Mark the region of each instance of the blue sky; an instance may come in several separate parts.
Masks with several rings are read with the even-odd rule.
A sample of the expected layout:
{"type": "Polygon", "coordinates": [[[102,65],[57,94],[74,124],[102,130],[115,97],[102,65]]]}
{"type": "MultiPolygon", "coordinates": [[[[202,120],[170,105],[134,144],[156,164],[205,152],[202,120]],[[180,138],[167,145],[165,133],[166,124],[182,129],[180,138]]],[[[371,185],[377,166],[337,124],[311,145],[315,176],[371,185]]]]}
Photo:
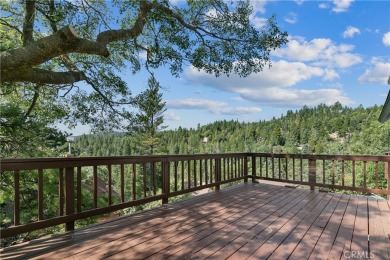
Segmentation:
{"type": "MultiPolygon", "coordinates": [[[[251,122],[278,117],[290,110],[298,109],[305,105],[314,106],[323,103],[330,105],[338,101],[344,105],[355,107],[361,104],[365,107],[384,104],[389,87],[387,80],[390,75],[390,1],[355,1],[351,0],[335,1],[252,1],[254,12],[250,20],[259,29],[268,17],[276,13],[278,24],[282,31],[287,31],[289,35],[289,43],[282,48],[272,53],[272,68],[245,78],[240,78],[234,75],[217,77],[186,67],[180,78],[175,78],[164,68],[155,71],[155,75],[164,89],[163,97],[166,104],[165,123],[171,130],[179,127],[192,128],[219,120],[235,120],[251,122]]],[[[128,75],[128,82],[135,95],[143,90],[147,84],[147,74],[141,72],[136,75],[128,75]]],[[[78,134],[86,132],[86,128],[77,128],[71,133],[78,134]]],[[[173,3],[184,4],[180,0],[173,3]]]]}

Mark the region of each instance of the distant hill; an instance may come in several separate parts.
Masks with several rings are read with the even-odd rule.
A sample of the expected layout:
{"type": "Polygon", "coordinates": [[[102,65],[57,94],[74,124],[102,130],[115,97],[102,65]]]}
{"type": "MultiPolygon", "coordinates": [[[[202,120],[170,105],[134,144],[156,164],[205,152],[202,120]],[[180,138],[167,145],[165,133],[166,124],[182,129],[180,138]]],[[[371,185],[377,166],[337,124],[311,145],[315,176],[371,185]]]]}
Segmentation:
{"type": "MultiPolygon", "coordinates": [[[[290,110],[279,118],[266,121],[247,123],[235,121],[217,121],[213,123],[189,129],[179,127],[178,129],[161,132],[158,153],[165,154],[176,154],[240,152],[248,151],[255,152],[299,153],[344,154],[383,154],[390,151],[390,123],[379,124],[378,120],[382,107],[378,106],[364,108],[360,106],[356,108],[350,108],[337,103],[331,106],[321,105],[311,108],[307,107],[294,111],[290,110]]],[[[107,133],[105,134],[80,136],[76,141],[74,147],[79,155],[86,156],[132,155],[140,154],[140,150],[134,137],[120,133],[107,133]]]]}

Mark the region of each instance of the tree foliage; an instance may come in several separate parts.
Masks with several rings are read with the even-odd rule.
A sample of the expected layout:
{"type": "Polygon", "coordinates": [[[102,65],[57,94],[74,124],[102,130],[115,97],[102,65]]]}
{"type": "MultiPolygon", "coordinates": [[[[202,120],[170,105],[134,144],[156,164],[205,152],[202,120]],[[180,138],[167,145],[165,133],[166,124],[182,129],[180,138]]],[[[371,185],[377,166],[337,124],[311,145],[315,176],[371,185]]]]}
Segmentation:
{"type": "MultiPolygon", "coordinates": [[[[212,153],[223,152],[266,152],[301,153],[333,154],[365,154],[382,155],[390,150],[390,123],[380,124],[377,119],[381,111],[381,106],[364,108],[360,106],[354,109],[337,103],[332,106],[320,105],[313,108],[304,107],[296,111],[289,111],[280,118],[250,123],[244,123],[237,121],[218,121],[206,125],[188,129],[180,127],[175,130],[166,130],[161,132],[160,143],[160,153],[171,154],[212,153]],[[201,143],[204,137],[208,137],[208,143],[201,143]]],[[[81,136],[75,144],[83,155],[136,155],[138,148],[133,136],[105,134],[96,136],[92,135],[81,136]],[[107,154],[99,152],[101,147],[107,154]]]]}
{"type": "Polygon", "coordinates": [[[140,145],[140,151],[145,150],[141,148],[147,148],[147,154],[151,155],[154,154],[156,148],[160,143],[159,132],[165,128],[163,114],[166,110],[165,106],[165,102],[163,102],[160,84],[156,80],[152,74],[148,81],[148,88],[136,97],[134,101],[135,106],[140,110],[135,115],[129,126],[129,133],[135,135],[140,145]]]}
{"type": "Polygon", "coordinates": [[[1,1],[2,15],[0,19],[0,27],[14,36],[7,39],[13,42],[12,46],[6,44],[0,53],[1,63],[1,82],[4,88],[11,89],[15,82],[26,84],[37,84],[45,88],[50,88],[57,92],[57,97],[62,100],[66,98],[69,105],[67,122],[71,124],[77,122],[94,125],[97,129],[110,128],[119,128],[124,118],[131,118],[124,106],[132,104],[131,88],[119,75],[130,72],[136,73],[144,66],[155,69],[163,66],[168,67],[173,75],[179,76],[185,66],[189,65],[216,75],[234,73],[244,76],[261,71],[269,62],[269,52],[287,42],[287,33],[280,31],[276,24],[274,16],[269,19],[267,24],[259,31],[248,21],[252,11],[249,1],[235,1],[229,4],[222,0],[202,1],[189,1],[175,5],[166,0],[146,0],[114,1],[92,0],[69,1],[61,0],[29,0],[27,1],[1,1]]]}

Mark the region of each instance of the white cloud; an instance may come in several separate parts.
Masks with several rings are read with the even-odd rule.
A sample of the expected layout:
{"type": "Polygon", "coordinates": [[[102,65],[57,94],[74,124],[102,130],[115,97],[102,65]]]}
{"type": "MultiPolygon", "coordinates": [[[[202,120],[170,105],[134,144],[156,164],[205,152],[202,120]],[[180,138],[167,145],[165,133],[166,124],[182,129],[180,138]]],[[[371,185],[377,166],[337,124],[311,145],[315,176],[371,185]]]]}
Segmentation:
{"type": "Polygon", "coordinates": [[[323,79],[328,81],[329,80],[333,80],[337,78],[340,78],[338,73],[335,71],[331,69],[325,69],[325,76],[324,74],[323,79]]]}
{"type": "Polygon", "coordinates": [[[337,13],[342,12],[346,12],[351,5],[354,0],[334,0],[333,2],[334,6],[331,10],[337,13]]]}
{"type": "Polygon", "coordinates": [[[315,67],[309,66],[301,62],[289,62],[282,60],[272,63],[271,69],[267,69],[257,74],[252,74],[245,78],[241,78],[237,75],[221,76],[217,78],[202,71],[198,71],[192,68],[188,68],[185,72],[186,79],[192,84],[197,85],[202,85],[218,89],[227,92],[239,94],[242,99],[250,101],[260,105],[291,107],[297,107],[305,105],[317,105],[321,103],[332,104],[338,101],[345,105],[353,103],[340,89],[321,89],[317,90],[297,89],[292,89],[291,87],[303,81],[316,77],[322,77],[326,80],[330,80],[338,78],[338,74],[333,70],[328,70],[315,67]]]}
{"type": "Polygon", "coordinates": [[[234,108],[226,107],[216,107],[216,108],[211,111],[211,112],[215,114],[232,115],[244,115],[258,113],[262,111],[262,109],[257,107],[232,107],[234,108]]]}
{"type": "Polygon", "coordinates": [[[350,26],[348,26],[346,30],[343,33],[343,37],[346,38],[351,38],[356,34],[360,34],[360,30],[358,28],[350,26]]]}
{"type": "Polygon", "coordinates": [[[268,1],[250,1],[250,5],[251,4],[253,9],[252,13],[249,18],[252,23],[256,29],[260,29],[267,24],[267,19],[265,18],[259,17],[259,15],[265,14],[266,10],[265,11],[265,6],[267,2],[268,1]]]}
{"type": "Polygon", "coordinates": [[[171,121],[180,121],[181,119],[181,117],[177,114],[174,112],[170,111],[166,111],[163,113],[164,119],[171,121]]]}
{"type": "Polygon", "coordinates": [[[170,100],[166,101],[166,106],[167,108],[180,109],[203,109],[210,110],[216,107],[226,106],[229,105],[225,102],[216,101],[204,99],[200,99],[190,98],[189,99],[175,100],[170,100]]]}
{"type": "Polygon", "coordinates": [[[256,74],[252,74],[247,77],[243,78],[235,74],[230,75],[229,77],[221,76],[217,78],[202,71],[199,71],[193,68],[188,68],[185,72],[186,79],[195,84],[210,86],[225,91],[238,93],[240,89],[244,88],[259,89],[263,87],[285,87],[292,86],[304,80],[307,80],[316,76],[324,76],[324,70],[320,68],[308,66],[301,62],[288,62],[283,60],[272,62],[272,67],[256,74]]]}
{"type": "Polygon", "coordinates": [[[205,110],[212,114],[225,115],[244,115],[258,113],[262,111],[261,108],[255,107],[229,107],[228,104],[229,103],[217,101],[204,99],[200,99],[188,98],[190,99],[174,100],[170,100],[166,101],[166,107],[172,109],[188,109],[205,110]]]}
{"type": "Polygon", "coordinates": [[[306,90],[275,88],[269,89],[265,89],[262,93],[249,92],[242,95],[247,99],[257,103],[264,104],[271,106],[296,107],[300,107],[304,105],[311,106],[315,106],[321,104],[331,105],[338,101],[339,102],[345,105],[348,105],[353,103],[341,90],[337,89],[328,89],[306,90]]]}
{"type": "Polygon", "coordinates": [[[259,0],[255,1],[250,1],[251,6],[252,5],[254,15],[255,14],[257,13],[264,14],[266,13],[265,5],[267,4],[267,1],[265,0],[259,0]]]}
{"type": "Polygon", "coordinates": [[[273,55],[298,61],[310,61],[317,60],[321,58],[325,55],[325,51],[332,45],[332,41],[330,39],[320,38],[314,39],[309,42],[305,41],[303,38],[297,37],[299,38],[290,37],[287,47],[279,49],[273,52],[273,55]]]}
{"type": "Polygon", "coordinates": [[[217,17],[217,13],[216,9],[210,9],[207,13],[206,11],[206,16],[210,17],[211,18],[216,18],[217,17]]]}
{"type": "Polygon", "coordinates": [[[390,46],[390,32],[386,32],[388,33],[385,33],[382,39],[384,45],[386,46],[390,46]]]}
{"type": "Polygon", "coordinates": [[[288,23],[293,24],[297,23],[298,19],[298,15],[297,14],[293,12],[289,12],[287,16],[283,19],[288,23]]]}
{"type": "Polygon", "coordinates": [[[256,29],[260,29],[265,26],[266,26],[266,25],[268,21],[266,18],[252,17],[250,19],[252,23],[256,29]]]}
{"type": "Polygon", "coordinates": [[[147,60],[147,52],[145,51],[141,51],[139,54],[139,58],[140,58],[145,61],[147,60]]]}
{"type": "Polygon", "coordinates": [[[298,5],[302,5],[305,0],[295,0],[295,1],[297,4],[298,5]]]}
{"type": "Polygon", "coordinates": [[[324,9],[328,8],[328,7],[327,3],[321,3],[320,5],[319,3],[319,8],[324,9]]]}
{"type": "Polygon", "coordinates": [[[361,82],[376,82],[384,84],[387,84],[387,82],[390,72],[390,63],[381,62],[373,58],[372,62],[374,66],[370,68],[366,69],[365,73],[357,79],[361,82]]]}
{"type": "Polygon", "coordinates": [[[287,47],[275,50],[272,54],[275,56],[291,60],[305,62],[312,62],[312,65],[329,67],[330,68],[336,67],[341,68],[346,68],[359,63],[362,62],[361,56],[351,53],[355,46],[345,44],[337,45],[327,38],[318,38],[308,41],[301,37],[290,37],[287,47]]]}

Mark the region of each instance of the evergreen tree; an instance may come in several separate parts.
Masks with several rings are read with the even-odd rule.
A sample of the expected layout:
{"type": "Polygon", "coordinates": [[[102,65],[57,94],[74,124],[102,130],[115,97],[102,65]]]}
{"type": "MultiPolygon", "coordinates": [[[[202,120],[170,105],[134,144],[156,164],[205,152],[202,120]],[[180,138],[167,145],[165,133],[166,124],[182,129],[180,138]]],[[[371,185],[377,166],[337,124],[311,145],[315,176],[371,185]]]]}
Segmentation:
{"type": "Polygon", "coordinates": [[[141,146],[147,149],[145,152],[141,150],[141,153],[145,153],[150,155],[154,154],[156,147],[159,145],[160,141],[158,133],[162,130],[166,128],[166,126],[163,126],[164,121],[163,114],[166,110],[165,106],[165,102],[162,101],[162,93],[160,93],[160,85],[152,74],[148,81],[148,87],[145,91],[138,95],[135,99],[135,105],[139,110],[130,126],[130,132],[135,133],[141,146]]]}

